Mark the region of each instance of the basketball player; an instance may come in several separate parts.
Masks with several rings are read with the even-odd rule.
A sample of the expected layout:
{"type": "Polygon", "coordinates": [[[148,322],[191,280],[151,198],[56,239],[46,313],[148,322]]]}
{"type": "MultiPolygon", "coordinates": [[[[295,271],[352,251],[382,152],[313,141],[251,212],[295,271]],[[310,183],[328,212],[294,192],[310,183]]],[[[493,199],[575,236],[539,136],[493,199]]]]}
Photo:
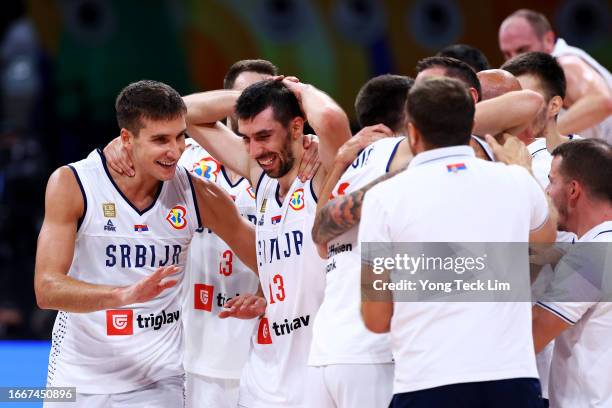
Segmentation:
{"type": "Polygon", "coordinates": [[[543,14],[527,9],[522,9],[515,12],[505,19],[499,28],[499,45],[505,59],[508,60],[522,53],[535,51],[548,53],[557,58],[564,72],[567,82],[566,96],[563,102],[563,107],[568,110],[559,117],[559,131],[563,134],[580,134],[584,137],[593,137],[602,138],[610,142],[612,138],[612,74],[583,50],[569,46],[562,38],[556,38],[549,22],[543,14]]]}
{"type": "Polygon", "coordinates": [[[167,85],[153,81],[141,81],[129,85],[121,91],[115,103],[122,142],[132,158],[136,174],[133,178],[120,174],[108,167],[103,153],[99,151],[86,159],[57,169],[50,178],[46,191],[45,217],[38,242],[35,279],[35,290],[39,307],[60,310],[54,326],[52,347],[49,361],[48,386],[68,386],[77,388],[76,405],[68,402],[65,406],[98,407],[144,405],[152,407],[179,407],[184,405],[182,357],[183,346],[180,291],[189,243],[196,230],[205,226],[215,231],[249,267],[255,268],[254,229],[237,211],[230,198],[215,184],[194,179],[176,164],[185,147],[186,107],[177,92],[167,85]]]}
{"type": "MultiPolygon", "coordinates": [[[[325,296],[314,322],[312,345],[310,351],[306,406],[338,408],[388,406],[392,396],[393,361],[387,335],[380,335],[369,332],[365,327],[359,314],[360,296],[359,288],[360,252],[357,240],[357,227],[329,242],[322,257],[327,257],[325,296]]],[[[397,149],[404,136],[407,119],[405,106],[407,93],[414,82],[411,78],[395,75],[381,75],[366,82],[359,92],[355,104],[358,123],[365,127],[341,147],[337,155],[329,179],[335,179],[333,173],[338,172],[342,178],[334,185],[326,185],[322,193],[323,197],[344,195],[357,189],[390,170],[390,166],[395,154],[405,154],[397,149]]],[[[401,157],[401,161],[406,163],[409,158],[401,157]]]]}
{"type": "MultiPolygon", "coordinates": [[[[258,271],[267,304],[264,315],[260,318],[257,334],[253,337],[253,348],[241,379],[239,405],[251,408],[276,406],[289,407],[302,407],[304,402],[306,366],[314,318],[323,296],[324,276],[324,263],[318,258],[310,236],[310,230],[315,214],[317,194],[339,146],[351,136],[346,115],[330,97],[311,86],[285,79],[259,82],[245,89],[242,93],[225,91],[212,91],[185,97],[189,110],[190,134],[209,151],[255,185],[256,197],[258,271]],[[319,154],[323,166],[310,181],[302,182],[297,176],[297,158],[302,156],[303,125],[305,116],[320,138],[319,154]],[[238,135],[216,121],[235,111],[238,124],[238,135]]],[[[235,306],[243,304],[244,296],[239,296],[228,303],[230,307],[226,315],[238,313],[235,306]]]]}
{"type": "Polygon", "coordinates": [[[552,159],[551,152],[559,145],[574,138],[575,135],[563,136],[558,129],[557,118],[566,95],[566,84],[564,72],[556,59],[548,54],[539,52],[529,52],[518,56],[506,62],[502,68],[515,76],[520,83],[522,88],[534,91],[541,95],[545,102],[536,117],[526,130],[519,135],[521,139],[527,146],[533,158],[533,168],[534,174],[544,189],[548,184],[548,176],[552,159]]]}
{"type": "MultiPolygon", "coordinates": [[[[258,292],[259,280],[255,272],[242,263],[224,241],[209,229],[204,229],[201,233],[194,235],[186,271],[188,279],[187,292],[184,305],[185,347],[184,366],[186,373],[186,407],[232,408],[237,406],[240,376],[250,349],[250,337],[255,327],[256,320],[220,319],[217,314],[224,309],[225,302],[241,294],[258,292]]],[[[193,176],[210,180],[223,188],[232,198],[241,215],[255,225],[255,195],[249,181],[225,166],[196,143],[192,138],[178,163],[189,170],[193,176]]],[[[277,74],[277,68],[267,60],[241,60],[231,66],[224,79],[224,88],[241,91],[253,83],[267,79],[277,74]]],[[[227,119],[232,129],[238,125],[231,117],[227,119]]]]}
{"type": "MultiPolygon", "coordinates": [[[[543,98],[535,92],[527,90],[509,92],[498,97],[477,103],[481,98],[481,86],[475,72],[466,64],[456,59],[444,57],[428,57],[417,64],[417,81],[430,77],[444,76],[454,78],[463,82],[469,89],[475,104],[475,123],[470,144],[479,158],[491,161],[495,157],[486,141],[474,135],[498,134],[502,133],[517,134],[529,125],[541,107],[543,98]]],[[[329,202],[327,192],[333,191],[346,167],[342,168],[342,163],[331,172],[326,182],[318,208],[312,234],[314,240],[319,246],[326,245],[329,240],[348,231],[359,223],[362,202],[365,194],[370,188],[401,170],[407,165],[412,155],[407,139],[403,139],[398,145],[388,167],[389,171],[386,175],[377,174],[380,178],[329,202]]]]}

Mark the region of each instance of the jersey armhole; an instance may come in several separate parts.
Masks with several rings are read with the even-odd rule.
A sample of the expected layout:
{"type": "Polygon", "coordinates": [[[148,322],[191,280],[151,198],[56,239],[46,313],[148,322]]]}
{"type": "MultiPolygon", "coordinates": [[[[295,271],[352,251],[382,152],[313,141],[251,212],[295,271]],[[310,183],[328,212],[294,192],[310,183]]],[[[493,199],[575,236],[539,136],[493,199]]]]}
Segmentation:
{"type": "Polygon", "coordinates": [[[257,182],[256,187],[254,191],[255,193],[255,197],[257,197],[258,190],[264,177],[265,173],[263,170],[260,176],[258,181],[257,182]]]}
{"type": "Polygon", "coordinates": [[[72,171],[74,175],[79,186],[80,190],[82,194],[83,200],[84,205],[83,214],[79,217],[77,225],[77,230],[78,232],[86,215],[87,211],[87,198],[83,185],[76,169],[76,168],[71,165],[67,165],[72,171]]]}
{"type": "Polygon", "coordinates": [[[391,165],[391,163],[393,160],[399,147],[399,145],[404,139],[403,137],[401,140],[397,142],[393,149],[391,153],[387,164],[385,169],[385,173],[388,173],[391,165]]]}
{"type": "Polygon", "coordinates": [[[187,176],[191,190],[197,221],[198,227],[195,232],[199,232],[203,229],[198,205],[197,198],[194,185],[192,179],[192,177],[185,167],[183,167],[187,175],[187,176]]]}

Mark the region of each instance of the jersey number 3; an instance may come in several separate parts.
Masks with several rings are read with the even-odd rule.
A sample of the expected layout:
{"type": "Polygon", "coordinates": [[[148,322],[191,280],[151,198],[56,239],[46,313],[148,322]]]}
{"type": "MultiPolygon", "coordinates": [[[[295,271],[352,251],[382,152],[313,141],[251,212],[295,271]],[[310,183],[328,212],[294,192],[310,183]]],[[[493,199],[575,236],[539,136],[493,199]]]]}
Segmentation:
{"type": "Polygon", "coordinates": [[[276,274],[273,278],[271,283],[269,285],[269,295],[270,303],[273,304],[275,303],[275,299],[282,302],[285,298],[285,293],[283,277],[279,274],[276,274]]]}
{"type": "Polygon", "coordinates": [[[229,276],[232,274],[233,262],[233,254],[231,250],[225,250],[221,256],[221,260],[219,264],[219,273],[225,276],[229,276]]]}

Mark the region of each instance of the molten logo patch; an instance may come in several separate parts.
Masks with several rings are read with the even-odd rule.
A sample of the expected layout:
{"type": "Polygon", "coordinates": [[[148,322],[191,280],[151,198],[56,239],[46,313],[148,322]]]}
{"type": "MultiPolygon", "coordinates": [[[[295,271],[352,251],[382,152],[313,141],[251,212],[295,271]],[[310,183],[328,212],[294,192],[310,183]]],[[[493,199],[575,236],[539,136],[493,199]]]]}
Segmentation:
{"type": "Polygon", "coordinates": [[[258,333],[257,340],[258,344],[272,344],[272,340],[270,332],[269,324],[268,323],[268,319],[264,317],[260,320],[258,329],[258,333]]]}
{"type": "Polygon", "coordinates": [[[216,160],[210,156],[206,156],[196,163],[194,163],[192,171],[194,174],[201,178],[203,178],[213,182],[217,180],[218,174],[221,168],[221,164],[216,160]]]}
{"type": "Polygon", "coordinates": [[[301,187],[293,192],[289,202],[290,207],[295,210],[300,210],[304,208],[304,191],[301,187]]]}
{"type": "Polygon", "coordinates": [[[194,284],[194,309],[200,310],[204,310],[210,312],[212,311],[213,300],[214,296],[214,286],[210,285],[202,284],[194,284]]]}
{"type": "Polygon", "coordinates": [[[133,310],[106,310],[107,335],[133,335],[133,310]]]}
{"type": "Polygon", "coordinates": [[[166,218],[167,221],[171,224],[173,228],[178,229],[183,229],[187,224],[186,217],[187,213],[186,209],[182,206],[177,205],[171,209],[166,218]]]}

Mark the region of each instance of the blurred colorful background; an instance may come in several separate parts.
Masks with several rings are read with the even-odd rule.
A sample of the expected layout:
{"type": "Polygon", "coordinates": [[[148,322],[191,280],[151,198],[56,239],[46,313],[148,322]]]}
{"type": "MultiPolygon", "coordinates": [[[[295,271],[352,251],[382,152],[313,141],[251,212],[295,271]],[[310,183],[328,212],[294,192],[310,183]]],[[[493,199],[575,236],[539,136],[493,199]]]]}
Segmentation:
{"type": "MultiPolygon", "coordinates": [[[[282,73],[294,75],[330,93],[353,118],[353,101],[361,85],[370,77],[388,72],[414,76],[415,62],[453,43],[466,43],[483,50],[494,68],[503,63],[497,44],[497,30],[504,17],[524,6],[547,14],[557,33],[571,44],[582,47],[608,68],[612,67],[612,47],[610,2],[605,0],[478,1],[462,0],[154,0],[39,0],[3,2],[0,29],[0,339],[49,339],[54,313],[37,309],[33,292],[33,271],[36,240],[43,213],[45,183],[53,168],[78,159],[119,134],[114,117],[114,100],[119,90],[130,82],[145,78],[165,81],[183,93],[220,88],[225,71],[234,61],[247,58],[265,58],[277,65],[282,73]]],[[[14,383],[17,369],[35,372],[28,364],[6,363],[3,352],[16,356],[19,343],[0,343],[0,386],[14,383]]],[[[46,357],[40,360],[40,347],[48,347],[48,343],[22,343],[34,347],[29,354],[45,369],[46,357]]],[[[41,384],[45,377],[38,376],[31,385],[41,384]]]]}

